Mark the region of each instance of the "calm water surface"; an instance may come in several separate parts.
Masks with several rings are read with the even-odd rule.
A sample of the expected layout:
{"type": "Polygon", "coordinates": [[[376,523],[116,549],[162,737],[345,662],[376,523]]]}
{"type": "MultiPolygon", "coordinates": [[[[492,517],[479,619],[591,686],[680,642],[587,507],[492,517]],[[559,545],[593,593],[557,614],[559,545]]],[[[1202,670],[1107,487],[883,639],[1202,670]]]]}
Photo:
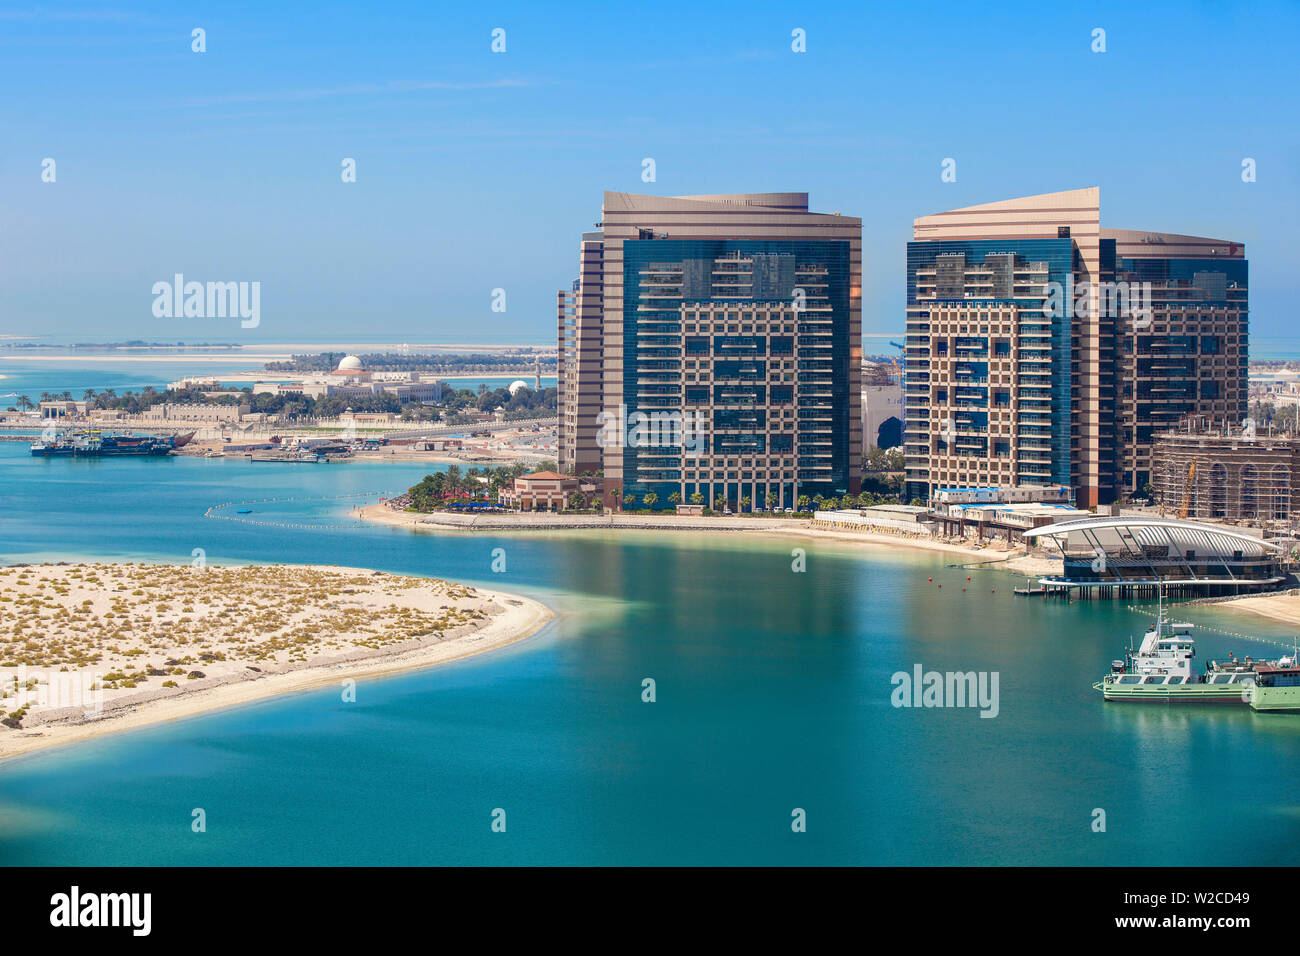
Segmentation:
{"type": "MultiPolygon", "coordinates": [[[[536,596],[559,613],[542,634],[510,648],[421,673],[361,683],[355,704],[325,689],[37,754],[0,765],[0,861],[13,864],[618,864],[1295,864],[1300,833],[1300,720],[1225,710],[1104,705],[1091,685],[1149,619],[1119,603],[1065,604],[1013,598],[1014,575],[950,567],[951,556],[845,547],[810,539],[666,535],[436,536],[356,524],[346,493],[399,491],[429,468],[374,464],[286,465],[218,460],[36,461],[22,444],[0,442],[0,561],[77,558],[184,561],[202,547],[209,562],[337,563],[470,581],[536,596]],[[918,664],[937,671],[997,671],[1001,712],[991,720],[970,709],[892,708],[890,675],[918,664]],[[257,500],[247,523],[203,518],[214,503],[257,500]],[[792,547],[807,549],[807,573],[791,572],[792,547]],[[506,549],[507,573],[491,573],[491,551],[506,549]],[[807,833],[791,833],[792,809],[807,811],[807,833]],[[207,833],[189,830],[195,807],[207,811],[207,833]],[[507,833],[489,829],[495,807],[507,811],[507,833]],[[1091,832],[1093,808],[1106,810],[1107,833],[1091,832]],[[641,702],[641,681],[656,680],[657,703],[641,702]]],[[[1184,616],[1255,635],[1290,637],[1279,626],[1223,610],[1198,608],[1184,616]]],[[[1263,652],[1263,646],[1206,632],[1199,639],[1201,657],[1263,652]]]]}

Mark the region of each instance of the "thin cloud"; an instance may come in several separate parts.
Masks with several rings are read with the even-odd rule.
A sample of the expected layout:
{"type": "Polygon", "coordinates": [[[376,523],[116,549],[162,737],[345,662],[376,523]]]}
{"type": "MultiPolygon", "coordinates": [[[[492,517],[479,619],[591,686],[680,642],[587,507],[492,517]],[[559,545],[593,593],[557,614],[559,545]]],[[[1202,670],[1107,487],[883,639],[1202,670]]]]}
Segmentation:
{"type": "Polygon", "coordinates": [[[428,92],[454,92],[532,87],[537,84],[532,80],[504,78],[495,80],[462,82],[442,81],[395,81],[383,84],[365,84],[341,87],[258,92],[192,99],[180,104],[185,107],[243,103],[298,102],[340,97],[428,92]]]}

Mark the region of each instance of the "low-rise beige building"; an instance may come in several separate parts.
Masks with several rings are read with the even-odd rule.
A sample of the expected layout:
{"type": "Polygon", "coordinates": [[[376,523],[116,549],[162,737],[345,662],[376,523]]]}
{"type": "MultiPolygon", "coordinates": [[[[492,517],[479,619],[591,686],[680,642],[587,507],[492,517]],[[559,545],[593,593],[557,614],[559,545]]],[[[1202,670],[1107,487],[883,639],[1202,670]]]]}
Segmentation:
{"type": "Polygon", "coordinates": [[[142,413],[141,418],[147,422],[155,422],[238,423],[250,410],[250,405],[220,404],[188,404],[165,403],[152,406],[142,413]]]}
{"type": "Polygon", "coordinates": [[[503,505],[524,510],[565,510],[568,506],[568,497],[579,490],[578,478],[547,471],[540,471],[514,479],[513,487],[500,491],[499,500],[503,505]]]}

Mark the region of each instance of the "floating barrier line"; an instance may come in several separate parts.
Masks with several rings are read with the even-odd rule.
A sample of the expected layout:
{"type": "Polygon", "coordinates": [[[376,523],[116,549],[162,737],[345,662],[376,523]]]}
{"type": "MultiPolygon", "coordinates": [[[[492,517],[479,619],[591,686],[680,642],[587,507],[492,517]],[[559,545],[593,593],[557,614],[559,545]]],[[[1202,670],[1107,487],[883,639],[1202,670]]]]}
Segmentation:
{"type": "Polygon", "coordinates": [[[328,496],[288,497],[275,497],[226,502],[210,506],[204,513],[205,518],[243,523],[260,527],[270,527],[297,530],[349,531],[361,530],[361,526],[354,524],[310,524],[295,522],[266,521],[217,513],[230,507],[275,503],[293,503],[323,501],[333,501],[351,498],[367,498],[392,497],[394,492],[381,490],[377,491],[354,492],[328,496]]]}
{"type": "MultiPolygon", "coordinates": [[[[1196,628],[1210,631],[1239,639],[1253,641],[1277,646],[1289,650],[1295,649],[1295,642],[1288,643],[1255,635],[1251,635],[1203,624],[1197,623],[1196,628]]],[[[1129,605],[1127,609],[1151,617],[1157,617],[1156,613],[1145,608],[1141,608],[1129,605]]]]}

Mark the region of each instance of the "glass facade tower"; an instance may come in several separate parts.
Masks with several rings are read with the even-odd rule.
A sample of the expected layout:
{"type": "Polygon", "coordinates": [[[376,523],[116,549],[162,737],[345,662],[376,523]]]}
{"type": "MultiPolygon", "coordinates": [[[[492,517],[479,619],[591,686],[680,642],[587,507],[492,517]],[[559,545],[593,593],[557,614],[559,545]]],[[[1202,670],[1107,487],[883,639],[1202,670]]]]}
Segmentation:
{"type": "Polygon", "coordinates": [[[559,456],[561,463],[600,461],[606,507],[618,508],[629,495],[637,507],[670,508],[679,503],[735,510],[796,507],[801,496],[831,498],[860,492],[862,456],[861,377],[861,221],[854,217],[809,212],[806,193],[776,193],[665,197],[606,192],[600,233],[583,237],[583,274],[576,288],[558,294],[558,314],[562,408],[559,456]],[[599,341],[599,363],[571,363],[585,330],[588,342],[599,341]],[[600,409],[591,429],[579,417],[572,428],[563,427],[568,409],[600,409]]]}

